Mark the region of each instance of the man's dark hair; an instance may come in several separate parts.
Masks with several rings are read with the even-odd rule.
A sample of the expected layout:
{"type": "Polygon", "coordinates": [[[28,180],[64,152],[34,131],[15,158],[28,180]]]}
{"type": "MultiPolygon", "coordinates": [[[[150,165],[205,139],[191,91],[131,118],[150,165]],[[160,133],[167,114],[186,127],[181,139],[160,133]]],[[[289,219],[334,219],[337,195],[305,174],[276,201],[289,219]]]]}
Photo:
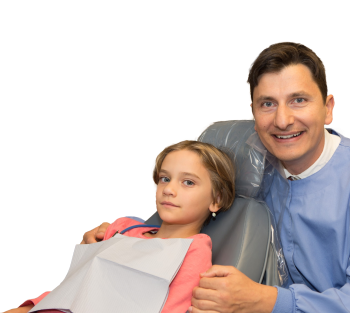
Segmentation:
{"type": "Polygon", "coordinates": [[[251,98],[253,102],[253,96],[254,88],[257,86],[262,75],[268,73],[277,73],[287,66],[292,65],[302,64],[309,68],[313,79],[320,89],[324,102],[326,102],[327,94],[327,86],[325,70],[324,66],[320,58],[310,49],[304,45],[290,42],[279,43],[274,44],[262,51],[252,65],[249,74],[247,81],[250,85],[251,98]]]}

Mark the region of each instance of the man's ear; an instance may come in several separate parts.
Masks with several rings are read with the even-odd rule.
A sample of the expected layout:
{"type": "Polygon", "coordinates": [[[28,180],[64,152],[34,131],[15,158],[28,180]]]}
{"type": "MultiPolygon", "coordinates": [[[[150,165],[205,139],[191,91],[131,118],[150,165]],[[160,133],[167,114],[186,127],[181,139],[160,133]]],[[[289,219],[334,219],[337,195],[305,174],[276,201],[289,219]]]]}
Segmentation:
{"type": "MultiPolygon", "coordinates": [[[[255,119],[253,111],[253,104],[254,103],[250,102],[250,112],[253,112],[249,115],[249,119],[251,120],[255,120],[255,119]]],[[[254,129],[256,132],[256,122],[254,125],[254,129]]]]}
{"type": "Polygon", "coordinates": [[[333,95],[328,95],[326,101],[325,105],[326,111],[326,115],[324,124],[327,125],[329,125],[333,120],[333,110],[335,103],[333,95]]]}

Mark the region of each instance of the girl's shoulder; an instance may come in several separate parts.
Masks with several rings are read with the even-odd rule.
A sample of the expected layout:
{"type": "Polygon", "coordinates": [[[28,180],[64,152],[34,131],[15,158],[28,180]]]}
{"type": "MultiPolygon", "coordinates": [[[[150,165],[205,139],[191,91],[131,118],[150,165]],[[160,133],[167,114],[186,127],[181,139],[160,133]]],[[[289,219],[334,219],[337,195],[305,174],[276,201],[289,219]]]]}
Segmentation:
{"type": "Polygon", "coordinates": [[[209,241],[207,240],[211,241],[210,235],[209,237],[208,235],[203,233],[199,233],[189,237],[187,238],[193,238],[195,240],[200,240],[209,241]]]}
{"type": "Polygon", "coordinates": [[[212,241],[210,237],[206,234],[200,233],[187,238],[193,239],[193,241],[191,245],[191,247],[195,248],[196,247],[203,247],[207,248],[208,246],[211,250],[212,248],[212,241]]]}
{"type": "Polygon", "coordinates": [[[110,238],[118,231],[119,233],[123,230],[131,226],[142,224],[144,223],[135,220],[131,218],[125,217],[121,217],[123,218],[119,218],[111,224],[110,225],[107,229],[103,240],[109,239],[110,238]]]}
{"type": "Polygon", "coordinates": [[[144,224],[145,223],[136,220],[132,218],[126,217],[121,217],[123,218],[118,218],[113,224],[120,226],[127,226],[124,228],[136,225],[144,224]]]}

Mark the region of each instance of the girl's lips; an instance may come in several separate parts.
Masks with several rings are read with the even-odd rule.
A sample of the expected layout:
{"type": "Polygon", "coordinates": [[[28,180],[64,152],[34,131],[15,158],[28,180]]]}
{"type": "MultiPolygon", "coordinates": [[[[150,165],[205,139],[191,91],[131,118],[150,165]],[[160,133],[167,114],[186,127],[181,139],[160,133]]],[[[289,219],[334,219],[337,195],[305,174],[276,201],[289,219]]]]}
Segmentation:
{"type": "Polygon", "coordinates": [[[180,207],[170,202],[167,202],[165,201],[160,203],[163,205],[175,207],[180,207]]]}

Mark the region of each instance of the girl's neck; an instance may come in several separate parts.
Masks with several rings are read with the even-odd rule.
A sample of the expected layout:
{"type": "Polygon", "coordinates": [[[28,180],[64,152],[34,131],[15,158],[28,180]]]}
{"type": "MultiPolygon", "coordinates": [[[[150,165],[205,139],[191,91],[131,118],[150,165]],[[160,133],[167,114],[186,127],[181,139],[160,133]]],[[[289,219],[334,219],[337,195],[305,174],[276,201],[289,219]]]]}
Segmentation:
{"type": "Polygon", "coordinates": [[[157,233],[154,234],[148,233],[143,234],[147,237],[152,238],[185,238],[190,237],[199,233],[201,228],[200,226],[196,225],[188,224],[184,225],[168,224],[164,222],[163,222],[157,233]]]}

